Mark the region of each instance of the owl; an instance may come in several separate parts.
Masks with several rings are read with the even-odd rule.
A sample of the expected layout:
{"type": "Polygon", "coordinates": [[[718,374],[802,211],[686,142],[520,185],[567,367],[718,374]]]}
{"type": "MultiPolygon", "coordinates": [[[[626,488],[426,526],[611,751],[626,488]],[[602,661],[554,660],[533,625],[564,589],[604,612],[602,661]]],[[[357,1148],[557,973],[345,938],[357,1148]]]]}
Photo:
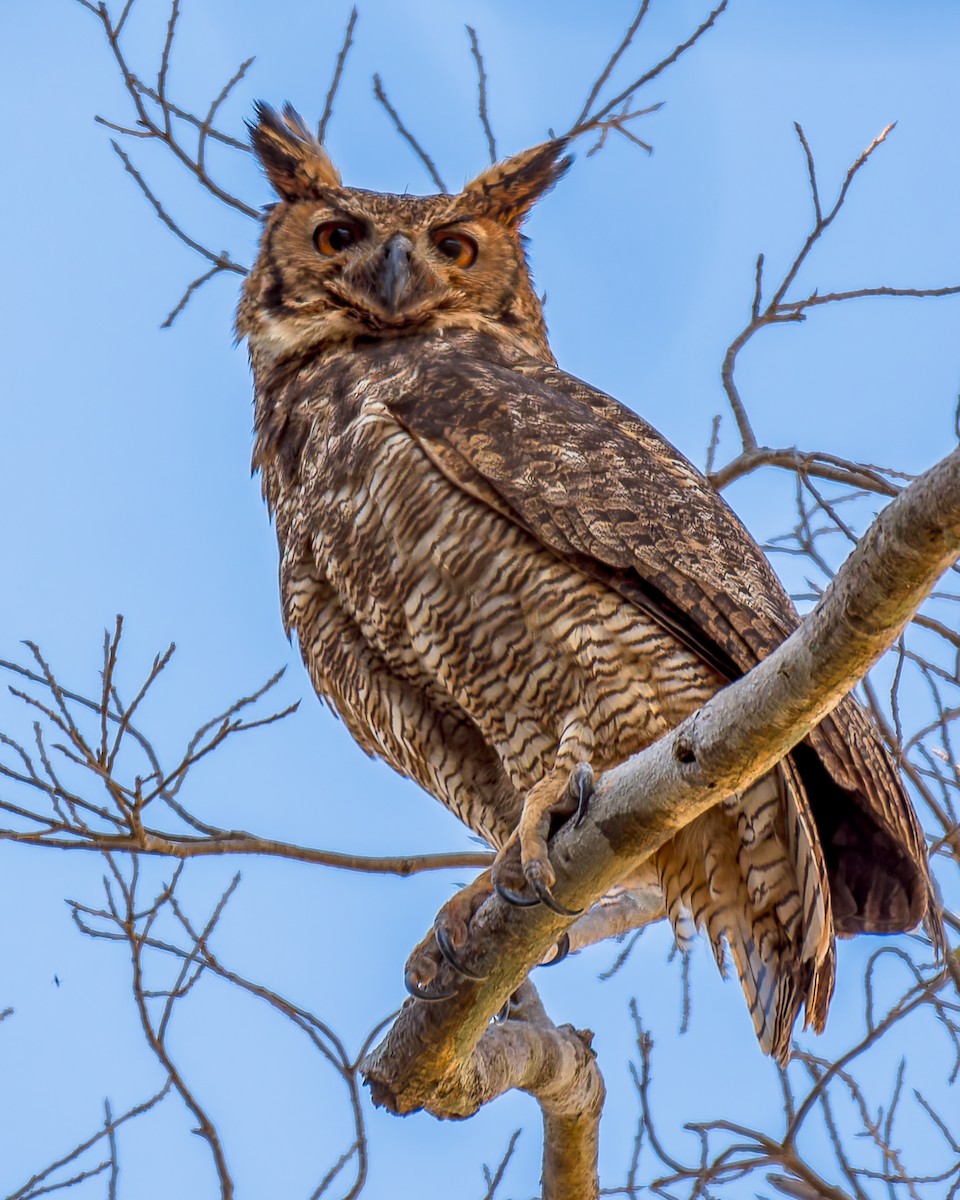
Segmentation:
{"type": "MultiPolygon", "coordinates": [[[[408,987],[422,999],[437,998],[436,973],[443,958],[458,967],[472,916],[495,889],[509,901],[563,909],[551,892],[550,832],[589,804],[593,778],[660,737],[769,653],[799,625],[796,612],[757,544],[700,473],[641,417],[557,367],[525,257],[522,220],[569,166],[564,140],[551,140],[485,170],[457,195],[390,195],[345,187],[325,150],[295,112],[259,105],[252,145],[279,199],[265,217],[260,253],[244,287],[236,328],[248,344],[255,384],[255,467],[277,529],[283,614],[318,694],[336,710],[361,748],[421,785],[498,851],[492,868],[448,903],[408,965],[408,987]]],[[[933,908],[923,836],[895,768],[864,710],[848,698],[770,773],[688,825],[622,884],[658,888],[679,939],[703,929],[721,963],[732,957],[762,1049],[786,1062],[797,1016],[821,1030],[833,988],[836,934],[910,930],[933,908]]]]}

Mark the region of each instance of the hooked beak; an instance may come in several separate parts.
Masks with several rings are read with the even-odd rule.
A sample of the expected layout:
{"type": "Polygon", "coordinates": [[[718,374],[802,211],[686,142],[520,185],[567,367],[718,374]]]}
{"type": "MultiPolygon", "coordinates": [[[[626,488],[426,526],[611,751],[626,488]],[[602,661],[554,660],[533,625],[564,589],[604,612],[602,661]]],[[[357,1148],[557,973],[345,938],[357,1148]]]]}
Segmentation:
{"type": "Polygon", "coordinates": [[[405,236],[399,233],[392,236],[387,243],[384,250],[384,258],[379,283],[380,298],[391,313],[396,313],[410,281],[410,259],[413,249],[413,243],[405,236]]]}

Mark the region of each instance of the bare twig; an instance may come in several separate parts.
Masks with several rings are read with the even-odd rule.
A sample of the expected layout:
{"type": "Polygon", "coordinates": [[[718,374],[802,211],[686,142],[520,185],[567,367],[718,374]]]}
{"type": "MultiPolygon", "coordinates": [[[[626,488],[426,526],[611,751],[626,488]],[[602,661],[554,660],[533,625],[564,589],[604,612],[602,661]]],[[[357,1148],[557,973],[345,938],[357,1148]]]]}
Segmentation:
{"type": "Polygon", "coordinates": [[[833,206],[825,214],[822,207],[813,155],[802,126],[794,124],[804,154],[814,213],[813,226],[766,305],[761,306],[763,255],[758,255],[750,321],[732,341],[725,354],[721,371],[722,382],[741,439],[741,452],[723,468],[714,471],[712,461],[708,472],[713,485],[719,489],[764,465],[772,465],[792,470],[805,477],[812,475],[887,495],[894,495],[897,487],[876,469],[821,453],[806,454],[793,449],[774,449],[760,444],[735,381],[735,369],[739,353],[760,329],[774,324],[803,321],[808,310],[820,306],[868,297],[930,298],[960,295],[960,285],[931,288],[868,287],[821,294],[815,291],[800,300],[787,300],[787,293],[812,250],[842,209],[854,179],[895,127],[889,124],[858,156],[846,173],[833,206]]]}
{"type": "Polygon", "coordinates": [[[373,80],[375,97],[391,118],[398,133],[411,147],[427,171],[431,179],[440,193],[446,193],[447,189],[432,159],[412,133],[404,124],[398,113],[389,100],[385,92],[380,75],[375,73],[373,80]]]}
{"type": "MultiPolygon", "coordinates": [[[[343,1195],[343,1200],[355,1200],[365,1184],[368,1166],[367,1142],[357,1074],[359,1060],[385,1023],[381,1021],[369,1034],[357,1055],[351,1056],[331,1028],[313,1014],[265,986],[249,980],[226,967],[209,946],[211,936],[237,881],[228,886],[202,928],[195,927],[177,897],[181,871],[144,908],[138,908],[139,873],[134,859],[127,879],[108,856],[112,879],[105,882],[106,907],[98,910],[71,900],[73,919],[84,935],[131,946],[134,963],[134,991],[148,1043],[163,1060],[167,1057],[166,1043],[171,1013],[190,993],[201,974],[211,976],[265,1002],[274,1011],[303,1033],[345,1084],[354,1128],[349,1145],[321,1180],[313,1195],[319,1198],[352,1162],[354,1180],[343,1195]],[[169,956],[180,963],[175,981],[158,992],[145,986],[148,955],[169,956]],[[152,931],[162,913],[170,910],[187,939],[186,947],[157,937],[152,931]],[[163,1005],[159,1021],[150,1016],[149,1000],[161,998],[163,1005]],[[115,900],[115,891],[121,894],[122,904],[115,900]]],[[[195,1107],[183,1095],[183,1079],[178,1077],[171,1082],[193,1112],[195,1107]]],[[[212,1127],[203,1126],[198,1132],[216,1134],[212,1127]]]]}
{"type": "Polygon", "coordinates": [[[484,63],[475,29],[467,24],[466,28],[470,41],[472,54],[475,61],[478,79],[478,111],[479,119],[487,141],[490,164],[497,162],[497,156],[495,139],[489,118],[487,98],[487,79],[484,63]]]}
{"type": "MultiPolygon", "coordinates": [[[[128,0],[115,21],[106,2],[96,4],[79,0],[83,7],[94,14],[102,26],[134,112],[132,123],[116,122],[98,115],[97,122],[125,137],[160,142],[210,195],[220,202],[252,219],[259,219],[258,209],[220,185],[211,174],[207,162],[207,145],[210,140],[232,151],[248,152],[249,148],[243,141],[216,127],[215,121],[223,105],[252,65],[253,58],[246,59],[214,96],[205,114],[200,116],[175,103],[168,94],[169,79],[180,11],[179,0],[171,0],[155,87],[148,84],[131,67],[121,43],[121,36],[135,1],[128,0]],[[186,143],[195,134],[194,146],[186,143]]],[[[189,285],[181,299],[168,315],[162,327],[168,328],[199,289],[215,275],[225,271],[243,275],[247,270],[225,250],[217,252],[190,236],[179,222],[173,219],[125,152],[115,140],[112,145],[125,167],[164,224],[181,241],[212,264],[212,269],[200,275],[189,285]]]]}
{"type": "Polygon", "coordinates": [[[399,856],[356,855],[293,844],[239,830],[222,829],[199,820],[175,800],[194,766],[234,736],[285,718],[296,706],[250,720],[242,716],[272,690],[281,673],[201,726],[192,736],[173,770],[163,771],[151,742],[132,720],[173,657],[173,645],[156,658],[130,706],[120,706],[115,685],[122,621],[118,617],[114,633],[106,639],[104,671],[99,695],[95,700],[63,687],[37,647],[31,647],[41,673],[1,659],[0,667],[41,686],[55,698],[52,708],[20,689],[10,689],[69,738],[77,752],[63,748],[62,753],[107,790],[108,805],[93,804],[63,782],[48,755],[39,722],[35,727],[41,763],[36,764],[21,744],[1,733],[0,744],[13,750],[20,760],[21,770],[0,762],[0,775],[43,796],[53,811],[46,812],[0,798],[0,811],[29,826],[0,828],[0,840],[59,849],[169,856],[180,860],[226,854],[256,854],[363,872],[407,876],[431,870],[489,866],[493,856],[486,850],[399,856]],[[143,810],[158,798],[198,833],[162,829],[143,820],[143,810]],[[118,777],[116,767],[128,738],[146,758],[148,766],[131,781],[118,777]],[[97,746],[82,730],[84,713],[90,714],[97,728],[97,746]]]}
{"type": "Polygon", "coordinates": [[[485,1165],[484,1172],[487,1184],[487,1189],[482,1200],[493,1200],[509,1164],[522,1131],[518,1129],[512,1133],[505,1151],[495,1171],[491,1173],[485,1165]]]}
{"type": "Polygon", "coordinates": [[[574,123],[563,137],[574,139],[594,130],[612,126],[625,133],[624,124],[635,117],[660,108],[659,104],[631,112],[629,110],[638,91],[661,74],[695,44],[714,24],[727,7],[727,0],[723,0],[685,41],[681,42],[667,55],[617,94],[594,111],[590,111],[617,62],[631,42],[649,7],[649,0],[643,0],[637,14],[620,43],[592,86],[586,102],[574,123]]]}
{"type": "Polygon", "coordinates": [[[5,1200],[29,1200],[46,1192],[71,1186],[80,1180],[111,1169],[111,1178],[115,1178],[115,1168],[111,1167],[116,1160],[114,1136],[117,1129],[128,1122],[150,1111],[162,1101],[171,1090],[172,1083],[169,1078],[160,1090],[144,1102],[132,1107],[118,1117],[112,1119],[107,1105],[107,1119],[97,1132],[77,1145],[66,1154],[52,1162],[11,1193],[5,1200]],[[110,1158],[78,1176],[58,1183],[50,1183],[50,1177],[67,1166],[76,1163],[87,1151],[107,1139],[110,1158]]]}
{"type": "Polygon", "coordinates": [[[588,119],[592,106],[609,78],[615,66],[630,45],[645,16],[648,9],[650,0],[642,0],[637,13],[620,42],[610,57],[595,81],[574,123],[574,128],[588,119]]]}
{"type": "Polygon", "coordinates": [[[167,212],[146,183],[143,177],[131,161],[129,157],[116,141],[111,140],[112,147],[123,163],[126,170],[133,177],[144,196],[149,202],[160,219],[175,236],[190,248],[215,265],[218,269],[231,271],[242,276],[247,274],[247,269],[232,259],[226,251],[216,254],[189,236],[167,212]]]}
{"type": "Polygon", "coordinates": [[[325,143],[326,134],[333,111],[334,103],[341,83],[344,67],[348,53],[353,43],[353,35],[358,17],[358,11],[355,5],[351,11],[336,62],[333,76],[326,97],[322,116],[318,124],[317,137],[321,144],[325,143]]]}

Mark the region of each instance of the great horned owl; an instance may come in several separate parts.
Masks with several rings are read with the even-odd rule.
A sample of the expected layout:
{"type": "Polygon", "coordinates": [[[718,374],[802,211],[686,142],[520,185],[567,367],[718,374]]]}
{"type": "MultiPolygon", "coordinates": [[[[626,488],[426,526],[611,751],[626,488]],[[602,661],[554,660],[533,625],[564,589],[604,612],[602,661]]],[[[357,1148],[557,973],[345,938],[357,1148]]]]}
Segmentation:
{"type": "MultiPolygon", "coordinates": [[[[248,342],[255,380],[255,459],[278,534],[283,612],[318,693],[335,707],[362,748],[418,782],[498,850],[492,881],[509,899],[555,905],[548,848],[550,824],[588,801],[591,778],[659,737],[776,647],[799,623],[795,611],[754,540],[692,465],[637,415],[555,366],[519,230],[528,210],[568,167],[563,140],[547,142],[488,169],[456,195],[388,195],[344,187],[328,155],[294,111],[258,107],[253,146],[280,198],[266,219],[259,257],[245,285],[236,328],[248,342]]],[[[820,1030],[834,983],[834,933],[906,931],[923,919],[932,895],[922,834],[894,767],[864,712],[849,698],[769,775],[690,824],[641,869],[646,882],[660,886],[674,928],[703,927],[720,959],[728,945],[763,1049],[785,1061],[798,1011],[820,1030]]],[[[473,912],[492,891],[488,872],[441,911],[435,934],[409,964],[413,990],[428,998],[440,950],[455,963],[473,912]]]]}

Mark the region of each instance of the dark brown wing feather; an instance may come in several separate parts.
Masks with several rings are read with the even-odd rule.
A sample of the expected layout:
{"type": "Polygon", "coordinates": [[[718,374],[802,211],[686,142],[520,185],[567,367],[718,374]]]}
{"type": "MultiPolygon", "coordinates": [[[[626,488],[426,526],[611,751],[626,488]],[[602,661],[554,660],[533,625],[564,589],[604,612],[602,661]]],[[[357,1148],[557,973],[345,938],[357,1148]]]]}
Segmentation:
{"type": "MultiPolygon", "coordinates": [[[[683,456],[643,420],[611,398],[544,362],[518,355],[480,334],[424,343],[412,387],[399,388],[391,406],[394,415],[452,482],[519,523],[555,553],[605,581],[676,634],[686,645],[730,679],[744,673],[781,643],[799,625],[796,612],[762,552],[730,509],[683,456]]],[[[923,917],[932,895],[923,836],[896,769],[867,716],[850,697],[814,730],[795,758],[809,792],[831,876],[839,932],[890,931],[913,928],[923,917]]],[[[393,350],[384,346],[371,353],[388,372],[393,350]]]]}

